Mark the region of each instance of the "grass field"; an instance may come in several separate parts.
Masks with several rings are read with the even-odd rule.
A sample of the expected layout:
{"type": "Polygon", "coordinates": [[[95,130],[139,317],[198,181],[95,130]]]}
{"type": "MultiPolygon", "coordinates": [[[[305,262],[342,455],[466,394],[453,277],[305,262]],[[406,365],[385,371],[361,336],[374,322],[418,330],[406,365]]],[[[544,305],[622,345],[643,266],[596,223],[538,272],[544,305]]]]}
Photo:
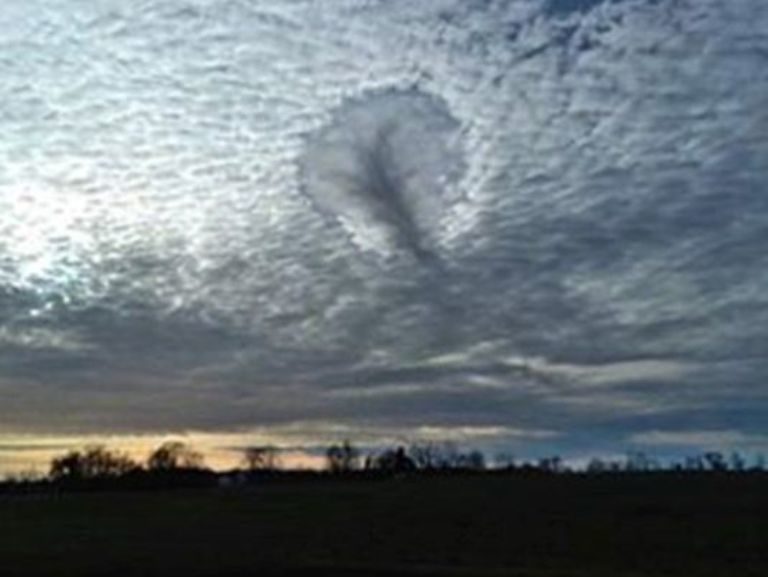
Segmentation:
{"type": "Polygon", "coordinates": [[[329,573],[340,575],[476,575],[614,577],[768,576],[768,480],[763,475],[708,475],[683,477],[650,475],[590,477],[580,476],[525,477],[488,475],[378,480],[317,480],[265,482],[262,486],[226,490],[210,489],[154,492],[21,495],[0,497],[0,576],[38,575],[55,577],[146,576],[232,577],[329,573]]]}

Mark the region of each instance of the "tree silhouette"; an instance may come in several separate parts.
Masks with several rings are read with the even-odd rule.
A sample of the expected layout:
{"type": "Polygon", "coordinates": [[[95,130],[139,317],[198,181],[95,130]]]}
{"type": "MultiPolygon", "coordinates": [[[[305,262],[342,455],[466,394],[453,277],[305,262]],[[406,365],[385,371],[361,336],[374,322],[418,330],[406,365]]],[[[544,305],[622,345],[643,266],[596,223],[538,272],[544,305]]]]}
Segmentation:
{"type": "Polygon", "coordinates": [[[628,472],[645,472],[655,470],[659,468],[658,462],[641,451],[629,452],[624,465],[624,470],[628,472]]]}
{"type": "Polygon", "coordinates": [[[486,468],[486,460],[484,454],[477,450],[466,452],[461,451],[455,443],[449,441],[437,442],[430,441],[411,444],[408,450],[408,455],[419,470],[454,469],[481,470],[486,468]]]}
{"type": "Polygon", "coordinates": [[[458,466],[461,468],[474,471],[483,471],[486,467],[485,455],[480,450],[473,450],[466,453],[459,454],[458,459],[458,466]]]}
{"type": "Polygon", "coordinates": [[[426,442],[422,443],[412,443],[408,450],[409,457],[414,461],[418,468],[423,470],[436,468],[438,459],[438,448],[436,444],[432,442],[426,442]]]}
{"type": "Polygon", "coordinates": [[[148,468],[153,471],[170,471],[182,469],[197,469],[202,468],[204,463],[202,454],[194,450],[186,444],[178,441],[170,441],[162,444],[153,451],[148,458],[147,463],[148,468]]]}
{"type": "Polygon", "coordinates": [[[397,447],[397,448],[385,450],[384,452],[372,459],[372,468],[376,470],[385,471],[393,473],[397,473],[410,472],[416,470],[416,465],[412,459],[407,455],[404,447],[397,447]]]}
{"type": "Polygon", "coordinates": [[[730,456],[730,467],[732,471],[740,472],[745,470],[746,466],[746,461],[738,451],[733,451],[730,456]]]}
{"type": "Polygon", "coordinates": [[[280,467],[280,461],[277,448],[273,446],[255,446],[244,449],[242,462],[244,467],[250,471],[274,471],[280,467]]]}
{"type": "Polygon", "coordinates": [[[109,477],[118,477],[139,469],[139,465],[128,456],[111,451],[100,445],[86,447],[83,451],[71,451],[65,455],[52,460],[49,475],[53,480],[67,479],[72,480],[82,480],[109,477]]]}
{"type": "Polygon", "coordinates": [[[723,471],[727,470],[727,463],[724,456],[720,453],[715,451],[704,453],[703,458],[706,463],[709,470],[714,471],[723,471]]]}
{"type": "Polygon", "coordinates": [[[494,459],[495,465],[500,468],[508,470],[512,470],[516,468],[517,464],[515,455],[509,452],[503,452],[497,453],[494,459]]]}
{"type": "Polygon", "coordinates": [[[327,469],[333,473],[344,473],[352,471],[358,468],[359,464],[359,452],[356,448],[352,446],[349,440],[345,440],[342,444],[336,444],[329,447],[326,451],[326,459],[327,469]]]}
{"type": "Polygon", "coordinates": [[[549,473],[560,473],[564,471],[564,467],[562,458],[556,455],[550,457],[540,458],[537,463],[537,468],[542,471],[549,473]]]}
{"type": "Polygon", "coordinates": [[[441,442],[429,442],[413,443],[408,450],[409,457],[415,462],[418,468],[423,470],[438,469],[448,469],[456,467],[460,465],[460,454],[455,444],[449,441],[441,442]]]}

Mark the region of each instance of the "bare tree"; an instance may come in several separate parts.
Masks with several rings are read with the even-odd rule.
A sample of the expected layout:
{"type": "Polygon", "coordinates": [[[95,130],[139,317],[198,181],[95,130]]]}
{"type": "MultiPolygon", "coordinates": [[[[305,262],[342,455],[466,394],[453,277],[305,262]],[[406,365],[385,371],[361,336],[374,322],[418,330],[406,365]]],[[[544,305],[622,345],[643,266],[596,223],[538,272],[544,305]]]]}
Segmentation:
{"type": "Polygon", "coordinates": [[[459,467],[463,469],[474,471],[481,471],[486,469],[486,462],[484,454],[478,450],[473,450],[466,453],[460,453],[458,457],[459,467]]]}
{"type": "Polygon", "coordinates": [[[388,449],[371,459],[370,468],[381,471],[385,471],[393,473],[402,473],[414,471],[417,467],[413,460],[407,455],[404,447],[396,447],[398,448],[388,449]]]}
{"type": "Polygon", "coordinates": [[[723,471],[727,470],[727,463],[724,456],[721,453],[714,451],[708,452],[703,455],[703,458],[707,466],[710,471],[723,471]]]}
{"type": "Polygon", "coordinates": [[[555,455],[550,457],[542,458],[538,459],[537,467],[539,470],[544,471],[550,473],[560,473],[564,471],[564,467],[562,459],[560,456],[555,455]]]}
{"type": "Polygon", "coordinates": [[[411,444],[408,450],[408,456],[420,470],[449,469],[466,469],[479,470],[487,468],[485,457],[481,451],[461,452],[456,444],[450,441],[436,442],[431,441],[411,444]]]}
{"type": "Polygon", "coordinates": [[[279,452],[277,448],[268,444],[267,446],[259,446],[247,447],[243,452],[243,467],[250,471],[274,471],[280,467],[280,463],[279,452]]]}
{"type": "Polygon", "coordinates": [[[496,454],[494,458],[494,462],[497,467],[508,470],[515,469],[517,465],[516,458],[514,454],[507,452],[501,452],[496,454]]]}
{"type": "Polygon", "coordinates": [[[194,450],[186,444],[178,441],[170,441],[164,443],[153,451],[148,458],[147,465],[150,470],[157,471],[165,471],[183,469],[198,469],[203,467],[204,462],[202,454],[194,450]]]}
{"type": "Polygon", "coordinates": [[[326,455],[327,469],[333,473],[344,473],[356,470],[359,466],[359,451],[351,444],[349,440],[345,440],[342,444],[331,445],[326,451],[326,455]]]}
{"type": "Polygon", "coordinates": [[[408,450],[408,455],[415,463],[419,469],[427,470],[434,469],[447,469],[459,466],[459,452],[455,444],[449,441],[440,442],[426,441],[411,444],[408,450]]]}
{"type": "Polygon", "coordinates": [[[436,459],[438,468],[443,469],[450,469],[462,467],[462,455],[457,446],[456,443],[449,441],[444,441],[436,445],[436,459]]]}
{"type": "Polygon", "coordinates": [[[435,443],[431,442],[424,442],[420,443],[412,443],[408,449],[408,455],[414,462],[418,468],[424,470],[436,468],[438,460],[438,449],[435,443]]]}
{"type": "Polygon", "coordinates": [[[733,451],[730,456],[730,468],[732,471],[741,472],[746,469],[746,462],[743,456],[737,451],[733,451]]]}
{"type": "Polygon", "coordinates": [[[81,451],[72,451],[60,457],[54,458],[51,463],[49,475],[53,480],[70,479],[89,479],[120,476],[140,468],[138,464],[126,455],[111,451],[100,445],[88,446],[81,451]]]}
{"type": "Polygon", "coordinates": [[[628,453],[624,466],[624,470],[628,472],[646,472],[656,470],[660,467],[657,461],[642,451],[637,451],[628,453]]]}

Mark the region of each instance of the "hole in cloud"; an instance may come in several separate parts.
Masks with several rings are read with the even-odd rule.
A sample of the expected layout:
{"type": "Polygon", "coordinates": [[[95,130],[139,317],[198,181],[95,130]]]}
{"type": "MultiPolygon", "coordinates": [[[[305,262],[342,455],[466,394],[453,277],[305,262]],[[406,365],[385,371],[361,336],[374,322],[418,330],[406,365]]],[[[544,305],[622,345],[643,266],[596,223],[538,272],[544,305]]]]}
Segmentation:
{"type": "Polygon", "coordinates": [[[385,254],[395,250],[406,251],[420,261],[434,260],[442,215],[459,197],[458,184],[464,171],[465,164],[459,141],[459,124],[442,100],[415,90],[389,90],[370,93],[360,98],[346,101],[333,113],[330,123],[308,137],[300,166],[302,189],[318,209],[340,223],[359,247],[385,254]]]}

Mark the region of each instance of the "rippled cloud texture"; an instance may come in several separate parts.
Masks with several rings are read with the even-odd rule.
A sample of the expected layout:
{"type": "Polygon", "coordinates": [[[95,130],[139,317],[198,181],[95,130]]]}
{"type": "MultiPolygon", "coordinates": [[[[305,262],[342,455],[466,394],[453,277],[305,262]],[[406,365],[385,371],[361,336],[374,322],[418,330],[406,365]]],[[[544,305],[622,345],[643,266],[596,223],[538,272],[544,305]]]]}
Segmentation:
{"type": "Polygon", "coordinates": [[[727,444],[765,446],[768,388],[768,4],[761,0],[276,1],[214,0],[163,1],[5,0],[0,18],[0,434],[62,435],[269,430],[302,431],[389,439],[432,431],[494,449],[585,452],[727,444]]]}

